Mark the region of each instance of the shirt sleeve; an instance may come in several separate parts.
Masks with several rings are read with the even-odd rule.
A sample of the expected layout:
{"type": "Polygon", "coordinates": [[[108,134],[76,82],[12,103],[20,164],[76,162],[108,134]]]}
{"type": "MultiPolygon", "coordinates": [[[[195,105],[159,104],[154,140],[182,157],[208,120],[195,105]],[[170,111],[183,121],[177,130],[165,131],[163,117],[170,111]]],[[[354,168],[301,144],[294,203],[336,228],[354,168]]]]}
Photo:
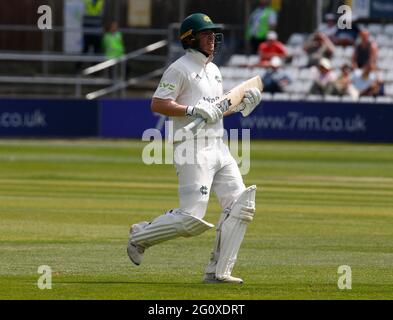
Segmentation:
{"type": "Polygon", "coordinates": [[[269,19],[269,25],[272,26],[276,26],[277,24],[277,13],[274,11],[273,10],[270,14],[269,19]]]}
{"type": "Polygon", "coordinates": [[[287,55],[287,50],[284,44],[283,44],[279,42],[277,42],[277,47],[279,55],[280,54],[287,55]]]}
{"type": "Polygon", "coordinates": [[[155,92],[153,96],[155,98],[176,100],[180,94],[182,89],[182,86],[184,82],[184,77],[183,73],[175,68],[169,67],[164,73],[162,77],[158,87],[155,92]]]}
{"type": "Polygon", "coordinates": [[[263,55],[266,51],[266,45],[265,43],[261,43],[258,48],[258,53],[259,55],[263,55]]]}

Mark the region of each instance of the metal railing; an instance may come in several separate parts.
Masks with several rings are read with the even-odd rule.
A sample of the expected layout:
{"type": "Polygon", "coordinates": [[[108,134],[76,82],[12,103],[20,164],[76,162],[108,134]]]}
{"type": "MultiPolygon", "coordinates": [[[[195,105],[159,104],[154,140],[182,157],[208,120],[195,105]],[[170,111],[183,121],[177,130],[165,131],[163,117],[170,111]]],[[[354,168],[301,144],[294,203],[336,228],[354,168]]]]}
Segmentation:
{"type": "Polygon", "coordinates": [[[111,93],[119,91],[123,91],[123,95],[124,95],[124,91],[123,90],[130,86],[137,84],[143,81],[149,80],[155,77],[162,75],[165,70],[165,68],[161,68],[159,69],[158,69],[143,75],[129,79],[128,80],[114,85],[104,89],[98,90],[94,92],[92,92],[86,95],[86,99],[91,100],[93,100],[111,93]]]}
{"type": "Polygon", "coordinates": [[[91,67],[85,69],[82,73],[85,76],[90,75],[108,68],[116,65],[120,64],[125,68],[125,63],[129,60],[138,57],[142,55],[159,49],[168,45],[168,41],[162,40],[155,43],[149,45],[145,47],[134,51],[122,56],[118,58],[110,59],[91,67]]]}
{"type": "MultiPolygon", "coordinates": [[[[37,75],[28,75],[24,74],[20,75],[15,75],[9,74],[0,76],[0,83],[11,84],[36,84],[65,85],[77,85],[79,80],[75,75],[71,77],[63,75],[49,75],[48,64],[50,62],[69,62],[78,63],[82,62],[91,63],[96,63],[105,61],[105,56],[85,55],[59,54],[47,53],[30,53],[8,52],[0,52],[0,61],[17,61],[22,63],[33,62],[43,62],[43,74],[37,75]]],[[[96,78],[94,79],[83,79],[82,84],[87,85],[109,85],[112,80],[105,78],[96,78]]]]}
{"type": "Polygon", "coordinates": [[[15,61],[30,61],[53,62],[100,62],[106,59],[103,55],[81,55],[67,54],[45,53],[36,53],[4,52],[0,52],[0,60],[15,61]]]}
{"type": "MultiPolygon", "coordinates": [[[[8,61],[26,63],[29,70],[34,70],[32,75],[25,72],[21,72],[17,75],[11,72],[0,75],[0,83],[15,84],[56,84],[73,85],[75,89],[75,95],[81,97],[81,86],[109,86],[115,82],[115,86],[119,87],[119,82],[126,82],[125,75],[125,64],[130,60],[138,61],[155,62],[166,64],[167,55],[148,54],[154,50],[154,45],[159,48],[167,44],[160,40],[151,46],[133,51],[125,56],[119,61],[108,60],[104,55],[92,54],[76,54],[59,51],[59,41],[55,47],[54,35],[67,32],[81,32],[89,34],[102,34],[101,28],[67,28],[60,26],[54,26],[50,29],[44,31],[40,30],[34,25],[14,25],[0,24],[0,32],[6,32],[41,33],[42,38],[40,51],[0,51],[0,61],[7,63],[8,61]],[[60,74],[54,74],[50,71],[53,65],[58,70],[69,70],[66,68],[56,67],[56,62],[67,63],[75,63],[74,68],[78,68],[77,64],[85,63],[92,64],[99,64],[101,70],[107,69],[111,66],[120,70],[122,81],[118,79],[112,79],[106,75],[99,77],[88,77],[92,69],[88,68],[89,72],[83,74],[74,74],[70,75],[60,74]],[[41,72],[37,74],[37,64],[30,68],[29,62],[41,62],[41,72]]],[[[141,28],[121,28],[119,31],[126,37],[131,37],[134,35],[142,35],[152,37],[166,38],[167,34],[167,29],[141,28]]]]}
{"type": "Polygon", "coordinates": [[[120,90],[123,97],[124,96],[126,88],[139,82],[151,79],[163,73],[163,68],[161,68],[140,76],[126,80],[127,75],[126,74],[127,63],[129,60],[137,58],[147,53],[155,51],[168,45],[168,40],[161,40],[145,47],[134,51],[120,57],[108,60],[97,64],[88,68],[84,69],[78,79],[76,87],[76,96],[81,96],[83,80],[83,76],[88,76],[112,67],[121,72],[116,72],[114,77],[118,79],[112,86],[86,94],[87,99],[91,100],[120,90]],[[120,73],[119,78],[116,73],[120,73]]]}
{"type": "MultiPolygon", "coordinates": [[[[75,85],[75,97],[81,97],[82,86],[106,86],[124,88],[118,82],[126,83],[126,65],[129,60],[148,61],[166,63],[166,56],[160,56],[146,55],[149,53],[167,45],[167,41],[163,40],[155,43],[144,48],[136,50],[120,58],[108,60],[105,56],[87,55],[55,54],[43,53],[44,54],[29,53],[0,52],[0,61],[41,62],[50,62],[99,63],[82,71],[82,73],[73,76],[57,75],[49,75],[47,68],[44,68],[42,75],[0,75],[0,83],[32,84],[75,85]],[[105,77],[95,77],[85,78],[88,76],[111,67],[119,67],[121,81],[105,77]],[[111,86],[115,80],[115,86],[111,86]]],[[[109,89],[108,93],[114,91],[109,89]]],[[[129,85],[133,84],[132,80],[129,85]]]]}
{"type": "MultiPolygon", "coordinates": [[[[185,52],[178,41],[179,23],[173,23],[166,29],[154,29],[132,28],[120,29],[121,32],[128,35],[132,34],[158,36],[162,39],[164,37],[169,40],[161,40],[140,49],[135,50],[120,58],[108,60],[102,55],[80,54],[65,53],[50,51],[50,38],[55,32],[76,31],[81,31],[78,29],[70,29],[54,26],[52,30],[41,31],[43,39],[42,43],[43,47],[41,52],[0,52],[0,61],[18,61],[23,62],[30,61],[41,62],[42,66],[43,74],[30,76],[22,73],[21,75],[17,76],[10,74],[0,76],[0,83],[18,83],[61,84],[74,85],[74,92],[76,97],[85,97],[89,99],[94,99],[111,93],[118,92],[124,97],[126,87],[133,86],[139,83],[153,78],[163,73],[163,68],[151,71],[143,75],[138,75],[130,79],[126,79],[126,64],[131,60],[158,62],[165,66],[173,61],[185,52]],[[86,68],[79,74],[74,74],[71,76],[49,74],[49,64],[54,62],[83,63],[96,63],[96,65],[86,68]],[[107,86],[105,88],[91,92],[86,95],[82,95],[82,86],[107,86]],[[113,68],[112,79],[105,75],[105,77],[90,77],[100,71],[108,71],[109,68],[113,68]],[[149,54],[149,53],[164,47],[169,46],[166,55],[149,54]]],[[[216,57],[216,63],[220,64],[227,56],[234,52],[236,46],[236,42],[241,30],[242,26],[225,25],[224,28],[226,33],[231,41],[225,41],[226,45],[224,53],[220,57],[216,57]]],[[[31,26],[23,25],[0,25],[0,31],[15,31],[38,32],[37,28],[31,29],[31,26]]],[[[101,33],[102,29],[90,28],[88,30],[84,29],[90,33],[101,33]]]]}

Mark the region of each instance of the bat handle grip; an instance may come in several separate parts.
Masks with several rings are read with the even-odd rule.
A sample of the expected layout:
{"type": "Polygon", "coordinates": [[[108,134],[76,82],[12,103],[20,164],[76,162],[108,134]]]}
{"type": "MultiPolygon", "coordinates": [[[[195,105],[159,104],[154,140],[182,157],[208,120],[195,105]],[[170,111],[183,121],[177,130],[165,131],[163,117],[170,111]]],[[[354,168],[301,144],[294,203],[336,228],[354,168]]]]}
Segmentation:
{"type": "Polygon", "coordinates": [[[205,123],[205,120],[202,118],[200,117],[191,122],[183,128],[183,132],[187,132],[191,131],[196,127],[202,124],[203,123],[205,123]]]}

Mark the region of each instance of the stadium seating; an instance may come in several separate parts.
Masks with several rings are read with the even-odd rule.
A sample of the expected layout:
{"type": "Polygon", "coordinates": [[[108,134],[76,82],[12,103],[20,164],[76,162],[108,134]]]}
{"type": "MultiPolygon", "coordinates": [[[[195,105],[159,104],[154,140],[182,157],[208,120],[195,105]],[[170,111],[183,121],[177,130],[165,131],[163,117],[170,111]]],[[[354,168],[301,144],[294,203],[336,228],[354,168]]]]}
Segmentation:
{"type": "Polygon", "coordinates": [[[359,98],[359,102],[362,103],[374,103],[376,100],[376,98],[371,96],[362,96],[359,98]]]}
{"type": "Polygon", "coordinates": [[[354,102],[354,98],[348,95],[344,95],[346,96],[341,97],[341,102],[353,103],[354,102]]]}
{"type": "Polygon", "coordinates": [[[289,45],[295,46],[303,44],[307,37],[307,35],[305,34],[295,33],[291,35],[287,43],[289,45]]]}
{"type": "Polygon", "coordinates": [[[324,101],[331,102],[340,102],[341,100],[340,96],[334,95],[327,95],[324,97],[324,101]]]}
{"type": "Polygon", "coordinates": [[[376,98],[376,102],[379,103],[384,103],[391,104],[393,102],[393,98],[386,96],[379,96],[376,98]]]}
{"type": "Polygon", "coordinates": [[[290,100],[290,95],[287,93],[276,93],[275,95],[274,93],[273,100],[287,101],[290,100]]]}
{"type": "Polygon", "coordinates": [[[308,101],[323,101],[324,98],[322,96],[318,95],[308,95],[307,98],[308,101]]]}
{"type": "Polygon", "coordinates": [[[376,36],[374,35],[378,35],[382,33],[383,31],[383,26],[380,24],[372,23],[368,25],[367,28],[369,30],[370,34],[376,36]]]}
{"type": "Polygon", "coordinates": [[[290,95],[289,100],[291,101],[295,101],[304,100],[305,96],[306,95],[298,93],[294,93],[290,95]]]}
{"type": "Polygon", "coordinates": [[[272,94],[267,92],[263,92],[262,95],[262,100],[266,101],[267,100],[272,100],[272,96],[273,96],[272,94]]]}
{"type": "MultiPolygon", "coordinates": [[[[264,100],[301,100],[303,99],[311,101],[331,101],[354,102],[353,98],[349,96],[340,97],[336,96],[332,96],[322,97],[308,94],[316,71],[312,68],[307,68],[308,58],[304,52],[302,47],[309,34],[297,33],[293,33],[289,38],[286,44],[286,47],[291,58],[283,67],[292,80],[291,84],[287,86],[286,92],[277,94],[264,93],[264,100]]],[[[377,97],[361,97],[358,101],[364,103],[393,103],[393,24],[387,24],[385,25],[374,23],[361,26],[368,29],[373,39],[377,42],[378,46],[377,72],[385,84],[385,96],[377,97]]],[[[235,85],[257,74],[263,77],[266,71],[265,69],[255,67],[259,59],[258,55],[244,55],[236,54],[231,56],[226,66],[221,69],[224,77],[224,89],[228,90],[235,85]]],[[[352,46],[343,47],[337,46],[331,62],[335,72],[339,75],[341,66],[346,63],[350,64],[354,49],[352,46]]]]}
{"type": "Polygon", "coordinates": [[[393,36],[393,24],[387,24],[385,27],[383,33],[384,31],[384,34],[388,35],[393,36]]]}

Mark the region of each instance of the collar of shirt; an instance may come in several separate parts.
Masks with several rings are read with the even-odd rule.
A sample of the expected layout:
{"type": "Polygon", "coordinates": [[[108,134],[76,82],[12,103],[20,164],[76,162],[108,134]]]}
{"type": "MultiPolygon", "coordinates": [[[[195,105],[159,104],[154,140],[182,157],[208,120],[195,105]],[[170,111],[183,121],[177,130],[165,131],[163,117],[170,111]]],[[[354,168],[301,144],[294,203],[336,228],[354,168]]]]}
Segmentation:
{"type": "Polygon", "coordinates": [[[188,55],[199,64],[203,66],[205,66],[210,62],[212,61],[212,56],[207,57],[202,53],[194,49],[188,49],[186,54],[188,55]]]}

